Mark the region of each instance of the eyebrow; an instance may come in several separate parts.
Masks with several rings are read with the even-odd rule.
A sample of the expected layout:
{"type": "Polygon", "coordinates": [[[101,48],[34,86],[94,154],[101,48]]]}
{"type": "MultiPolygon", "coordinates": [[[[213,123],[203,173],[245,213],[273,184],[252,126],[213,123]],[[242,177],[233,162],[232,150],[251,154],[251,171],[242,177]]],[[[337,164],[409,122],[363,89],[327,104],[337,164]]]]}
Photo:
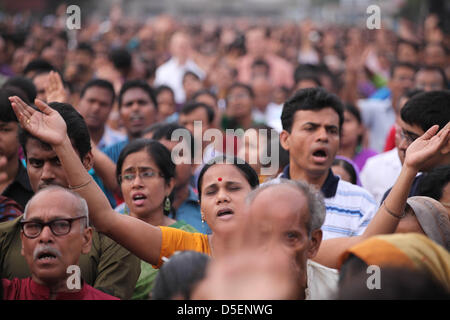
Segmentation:
{"type": "MultiPolygon", "coordinates": [[[[31,218],[23,221],[28,222],[37,222],[46,223],[41,218],[37,217],[33,217],[31,218]]],[[[49,220],[46,221],[48,222],[56,220],[65,219],[70,219],[73,217],[59,216],[54,216],[56,217],[53,217],[49,220]]]]}
{"type": "MultiPolygon", "coordinates": [[[[323,125],[318,123],[312,122],[308,121],[310,122],[306,122],[302,124],[302,128],[303,127],[307,125],[308,125],[315,127],[319,127],[323,125]]],[[[333,125],[328,124],[324,125],[325,127],[325,128],[329,129],[334,128],[338,129],[338,126],[337,125],[333,125]]]]}
{"type": "MultiPolygon", "coordinates": [[[[236,181],[225,181],[225,185],[227,186],[235,184],[240,184],[240,185],[243,183],[236,181]]],[[[219,183],[215,182],[210,184],[206,186],[205,185],[205,189],[210,187],[217,186],[217,184],[219,183]]]]}
{"type": "MultiPolygon", "coordinates": [[[[157,171],[151,167],[137,167],[137,169],[140,171],[146,171],[150,170],[157,171]]],[[[124,168],[124,172],[131,172],[136,171],[136,168],[136,167],[129,167],[125,169],[124,168]]]]}

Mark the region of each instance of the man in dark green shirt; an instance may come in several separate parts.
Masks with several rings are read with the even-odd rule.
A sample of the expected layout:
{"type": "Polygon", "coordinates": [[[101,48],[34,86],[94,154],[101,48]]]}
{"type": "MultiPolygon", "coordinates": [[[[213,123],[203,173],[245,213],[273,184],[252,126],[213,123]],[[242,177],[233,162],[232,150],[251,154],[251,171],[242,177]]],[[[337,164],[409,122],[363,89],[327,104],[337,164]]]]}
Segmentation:
{"type": "MultiPolygon", "coordinates": [[[[130,299],[140,273],[140,260],[107,236],[93,231],[92,247],[89,253],[81,255],[79,264],[81,271],[81,277],[91,286],[104,292],[122,299],[130,299]]],[[[31,186],[35,192],[50,185],[58,185],[64,187],[69,187],[67,180],[55,152],[46,144],[40,141],[22,129],[19,135],[19,139],[25,154],[28,174],[31,186]]],[[[0,278],[25,278],[30,276],[30,271],[24,257],[21,254],[20,223],[20,218],[0,224],[0,278]]],[[[51,107],[60,113],[66,122],[68,133],[74,147],[78,153],[87,171],[92,167],[93,160],[90,143],[90,139],[87,127],[83,119],[71,105],[60,103],[50,103],[51,107]]]]}

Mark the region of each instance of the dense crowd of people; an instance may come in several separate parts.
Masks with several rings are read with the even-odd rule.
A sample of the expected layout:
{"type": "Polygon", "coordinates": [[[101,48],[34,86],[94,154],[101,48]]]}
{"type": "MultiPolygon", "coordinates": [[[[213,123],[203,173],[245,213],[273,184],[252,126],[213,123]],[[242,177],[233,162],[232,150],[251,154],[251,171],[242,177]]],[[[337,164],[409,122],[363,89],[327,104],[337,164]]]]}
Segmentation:
{"type": "Polygon", "coordinates": [[[450,37],[433,14],[417,25],[402,23],[397,32],[383,27],[377,30],[304,21],[279,23],[246,19],[186,22],[164,14],[144,21],[126,15],[115,5],[105,20],[87,16],[79,30],[67,30],[65,9],[63,5],[42,21],[25,14],[5,15],[0,22],[0,296],[4,299],[74,299],[78,300],[151,299],[450,299],[450,87],[450,37]],[[367,269],[374,266],[381,268],[381,278],[369,286],[367,269]],[[73,265],[79,269],[79,280],[66,271],[73,265]]]}

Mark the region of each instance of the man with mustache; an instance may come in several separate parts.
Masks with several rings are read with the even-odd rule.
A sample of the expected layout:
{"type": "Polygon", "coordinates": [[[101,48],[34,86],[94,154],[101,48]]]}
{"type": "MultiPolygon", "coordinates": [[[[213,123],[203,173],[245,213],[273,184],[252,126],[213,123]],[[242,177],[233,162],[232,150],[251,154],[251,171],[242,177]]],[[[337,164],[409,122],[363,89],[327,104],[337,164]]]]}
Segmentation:
{"type": "MultiPolygon", "coordinates": [[[[80,263],[81,274],[86,283],[102,291],[122,299],[130,299],[140,272],[139,259],[126,250],[111,239],[93,230],[92,235],[92,247],[88,254],[81,254],[80,263]]],[[[68,182],[59,160],[52,148],[47,144],[41,141],[24,130],[19,131],[19,140],[24,152],[31,189],[36,192],[47,187],[56,185],[65,188],[69,188],[68,182]]],[[[28,278],[31,273],[25,260],[21,253],[20,223],[21,217],[11,221],[0,223],[0,278],[28,278]]],[[[62,116],[66,123],[70,139],[87,171],[92,167],[93,159],[88,129],[81,115],[69,104],[52,102],[50,106],[62,116]]],[[[54,203],[56,199],[51,199],[49,203],[54,203]]]]}
{"type": "Polygon", "coordinates": [[[281,146],[289,152],[289,165],[284,168],[281,178],[296,180],[302,180],[321,190],[325,198],[326,210],[326,217],[322,228],[324,240],[331,238],[360,235],[365,229],[377,210],[377,205],[374,199],[367,191],[360,187],[344,181],[333,174],[331,167],[339,146],[342,125],[344,120],[342,104],[338,97],[322,88],[308,88],[297,91],[284,105],[281,117],[283,128],[280,138],[281,146]]]}
{"type": "MultiPolygon", "coordinates": [[[[75,193],[59,186],[51,186],[36,193],[26,206],[23,217],[20,223],[22,231],[20,235],[22,242],[21,253],[25,258],[31,271],[31,277],[23,279],[2,280],[4,291],[4,299],[21,300],[116,300],[119,299],[94,288],[78,279],[72,279],[71,268],[76,269],[81,253],[88,254],[91,248],[92,230],[88,223],[88,208],[85,200],[75,193]]],[[[79,276],[75,271],[74,276],[79,276]]]]}

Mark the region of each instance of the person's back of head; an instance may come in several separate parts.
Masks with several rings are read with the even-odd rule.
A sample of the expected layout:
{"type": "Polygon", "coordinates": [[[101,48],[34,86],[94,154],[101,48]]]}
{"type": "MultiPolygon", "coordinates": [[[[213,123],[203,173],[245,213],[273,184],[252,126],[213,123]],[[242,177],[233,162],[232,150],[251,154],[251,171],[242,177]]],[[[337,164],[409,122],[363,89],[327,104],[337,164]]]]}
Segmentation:
{"type": "MultiPolygon", "coordinates": [[[[67,129],[67,133],[70,139],[75,150],[79,152],[80,159],[84,159],[84,158],[88,153],[91,149],[91,141],[89,132],[86,124],[83,118],[73,106],[67,103],[52,102],[47,105],[59,113],[66,123],[67,129]]],[[[27,142],[29,138],[38,139],[29,134],[28,131],[21,129],[19,132],[19,140],[24,152],[26,157],[26,148],[27,142]]]]}
{"type": "Polygon", "coordinates": [[[378,269],[367,269],[370,267],[362,262],[357,257],[353,256],[354,259],[349,259],[345,266],[348,270],[345,273],[345,279],[343,279],[341,271],[339,288],[336,299],[341,300],[413,300],[450,299],[450,293],[439,283],[428,274],[415,270],[404,268],[383,267],[378,269]]]}
{"type": "Polygon", "coordinates": [[[6,88],[11,87],[17,88],[21,90],[26,94],[28,102],[29,101],[34,102],[35,99],[37,95],[37,91],[35,86],[31,80],[25,77],[21,76],[15,76],[11,78],[10,78],[4,83],[2,88],[6,88]]]}
{"type": "MultiPolygon", "coordinates": [[[[434,199],[440,201],[444,195],[444,188],[449,188],[448,186],[450,182],[450,164],[445,165],[434,168],[430,171],[422,175],[424,176],[419,180],[418,190],[418,194],[422,196],[426,196],[434,199]]],[[[450,207],[450,203],[446,204],[450,207]]]]}
{"type": "Polygon", "coordinates": [[[155,284],[150,297],[154,300],[185,299],[190,299],[192,293],[196,285],[204,278],[205,274],[206,268],[210,260],[209,256],[195,251],[183,251],[174,254],[161,268],[155,280],[155,284]]]}
{"type": "Polygon", "coordinates": [[[442,91],[430,91],[415,95],[405,104],[401,111],[401,119],[409,125],[417,125],[424,131],[426,131],[434,125],[439,125],[439,129],[442,129],[450,120],[450,90],[444,90],[442,91]]]}
{"type": "Polygon", "coordinates": [[[289,132],[291,131],[294,120],[295,113],[302,110],[317,111],[327,108],[331,108],[339,115],[339,129],[341,129],[344,120],[343,111],[343,105],[339,98],[335,95],[326,91],[324,88],[305,88],[298,91],[284,103],[281,118],[283,129],[289,132]]]}
{"type": "Polygon", "coordinates": [[[54,71],[56,71],[56,68],[46,60],[39,58],[31,61],[26,65],[23,71],[23,75],[28,78],[33,78],[35,74],[40,73],[54,71]]]}
{"type": "Polygon", "coordinates": [[[113,63],[114,67],[122,73],[125,74],[131,69],[132,63],[132,57],[130,53],[125,49],[121,48],[117,48],[117,49],[112,50],[109,55],[109,60],[113,63]]]}
{"type": "Polygon", "coordinates": [[[29,103],[27,98],[23,92],[19,89],[14,87],[4,87],[0,89],[0,121],[5,123],[10,122],[19,122],[14,111],[12,108],[11,103],[8,97],[15,96],[19,96],[25,103],[29,103]]]}

